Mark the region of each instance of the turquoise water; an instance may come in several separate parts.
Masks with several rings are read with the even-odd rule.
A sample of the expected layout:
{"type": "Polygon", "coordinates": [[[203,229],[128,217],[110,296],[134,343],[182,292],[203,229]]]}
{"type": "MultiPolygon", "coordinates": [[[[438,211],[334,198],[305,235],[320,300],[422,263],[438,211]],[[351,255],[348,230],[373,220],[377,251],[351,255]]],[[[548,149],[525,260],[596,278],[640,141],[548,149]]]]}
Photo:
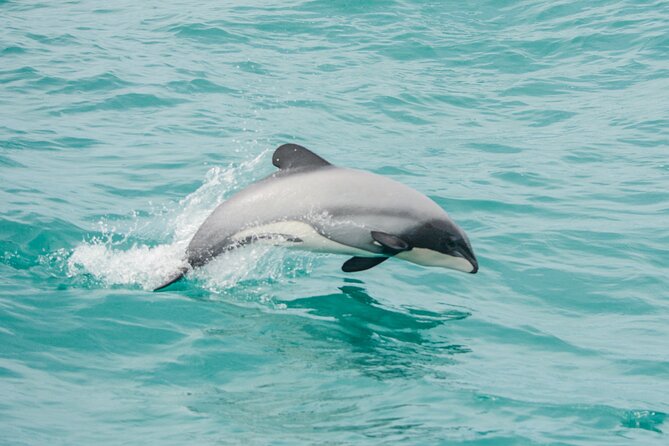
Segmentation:
{"type": "Polygon", "coordinates": [[[297,0],[242,2],[0,2],[0,445],[168,444],[482,444],[669,445],[669,2],[579,1],[474,2],[297,0]],[[469,234],[480,261],[480,273],[472,275],[392,261],[361,274],[347,275],[339,270],[345,258],[257,247],[230,254],[161,294],[148,291],[178,262],[188,240],[208,213],[235,191],[271,172],[271,150],[285,141],[303,144],[335,163],[387,175],[420,190],[442,205],[469,234]]]}

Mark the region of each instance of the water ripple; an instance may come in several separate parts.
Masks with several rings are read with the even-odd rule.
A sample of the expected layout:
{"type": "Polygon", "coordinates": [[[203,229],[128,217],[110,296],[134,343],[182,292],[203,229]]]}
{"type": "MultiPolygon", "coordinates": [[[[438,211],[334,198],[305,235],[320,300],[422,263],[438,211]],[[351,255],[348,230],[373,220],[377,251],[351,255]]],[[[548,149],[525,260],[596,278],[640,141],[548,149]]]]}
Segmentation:
{"type": "Polygon", "coordinates": [[[64,2],[0,2],[0,329],[0,430],[10,444],[134,443],[137,438],[156,443],[347,444],[666,444],[667,420],[669,245],[668,80],[669,9],[666,1],[467,2],[303,0],[224,3],[118,2],[104,7],[87,0],[64,2]],[[340,256],[297,254],[259,247],[224,257],[163,294],[147,291],[181,261],[186,243],[210,211],[237,190],[272,171],[269,151],[284,141],[304,144],[333,162],[390,176],[428,194],[467,230],[481,263],[479,275],[452,274],[393,260],[355,277],[342,274],[340,256]]]}

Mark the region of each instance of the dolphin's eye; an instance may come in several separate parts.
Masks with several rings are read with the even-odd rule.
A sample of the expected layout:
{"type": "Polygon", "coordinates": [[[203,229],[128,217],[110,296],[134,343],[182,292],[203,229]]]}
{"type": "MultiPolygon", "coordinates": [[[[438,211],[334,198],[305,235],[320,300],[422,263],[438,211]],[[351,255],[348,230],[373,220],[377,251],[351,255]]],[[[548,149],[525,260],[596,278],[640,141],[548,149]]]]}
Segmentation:
{"type": "Polygon", "coordinates": [[[443,239],[443,243],[446,248],[453,248],[457,245],[457,241],[456,238],[450,236],[443,239]]]}

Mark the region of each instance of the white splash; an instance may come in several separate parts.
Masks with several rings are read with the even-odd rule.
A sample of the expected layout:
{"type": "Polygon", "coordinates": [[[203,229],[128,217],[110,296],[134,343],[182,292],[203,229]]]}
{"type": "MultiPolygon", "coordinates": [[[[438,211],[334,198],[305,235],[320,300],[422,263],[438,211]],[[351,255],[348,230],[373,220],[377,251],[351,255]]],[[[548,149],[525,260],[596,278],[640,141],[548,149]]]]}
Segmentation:
{"type": "Polygon", "coordinates": [[[84,243],[75,248],[68,260],[68,271],[72,277],[86,272],[107,285],[132,285],[137,284],[147,289],[157,286],[161,280],[176,270],[183,262],[182,258],[187,243],[179,242],[151,247],[143,245],[135,245],[126,250],[116,249],[111,245],[94,240],[88,243],[84,243]]]}
{"type": "MultiPolygon", "coordinates": [[[[72,277],[89,274],[106,286],[119,285],[133,285],[151,289],[163,282],[166,277],[183,265],[184,252],[191,238],[208,215],[233,192],[246,183],[249,178],[253,181],[257,166],[266,159],[267,151],[252,160],[228,168],[214,167],[207,172],[202,186],[179,202],[176,209],[158,212],[150,216],[148,222],[142,222],[135,213],[130,229],[120,230],[104,221],[100,223],[100,232],[104,235],[81,244],[74,249],[67,260],[67,273],[72,277]],[[136,238],[146,238],[146,228],[162,227],[157,231],[172,239],[170,243],[153,246],[147,243],[136,242],[130,246],[129,241],[136,238]],[[156,225],[156,218],[166,223],[156,225]]],[[[206,289],[217,292],[233,287],[248,279],[259,280],[271,280],[282,276],[284,261],[287,255],[283,250],[275,250],[263,244],[230,252],[202,268],[190,273],[189,277],[201,281],[206,289]]],[[[310,259],[297,263],[296,269],[309,268],[311,263],[310,259]]]]}

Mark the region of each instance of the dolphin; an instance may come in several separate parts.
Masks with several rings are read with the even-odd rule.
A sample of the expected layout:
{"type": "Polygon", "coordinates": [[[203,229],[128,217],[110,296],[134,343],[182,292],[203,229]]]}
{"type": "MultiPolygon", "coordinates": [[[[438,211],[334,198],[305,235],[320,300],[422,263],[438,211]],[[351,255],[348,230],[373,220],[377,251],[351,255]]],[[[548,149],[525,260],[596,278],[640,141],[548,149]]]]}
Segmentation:
{"type": "Polygon", "coordinates": [[[271,160],[278,171],[238,192],[214,210],[197,231],[187,247],[185,265],[154,290],[159,290],[179,280],[192,269],[203,266],[224,252],[252,243],[267,242],[311,251],[344,254],[352,257],[342,265],[343,272],[355,272],[369,269],[393,257],[426,266],[435,266],[473,273],[478,272],[478,263],[467,235],[440,206],[422,193],[391,179],[359,170],[337,167],[300,145],[284,144],[275,150],[271,160]]]}

